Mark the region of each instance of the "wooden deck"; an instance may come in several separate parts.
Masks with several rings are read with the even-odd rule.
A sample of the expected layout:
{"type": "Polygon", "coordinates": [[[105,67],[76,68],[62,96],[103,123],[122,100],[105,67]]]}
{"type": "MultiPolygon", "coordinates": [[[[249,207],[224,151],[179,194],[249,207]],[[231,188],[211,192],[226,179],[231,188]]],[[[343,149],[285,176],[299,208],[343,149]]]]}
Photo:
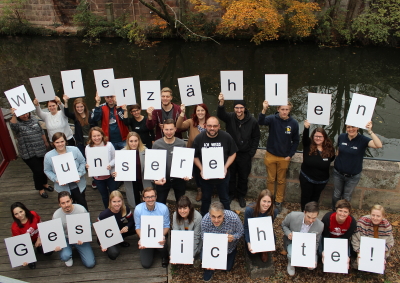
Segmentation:
{"type": "MultiPolygon", "coordinates": [[[[161,267],[161,260],[158,255],[151,269],[143,269],[140,263],[137,245],[138,238],[136,235],[125,239],[132,245],[127,248],[121,248],[121,255],[114,261],[110,260],[106,254],[102,253],[95,239],[95,233],[93,229],[93,240],[91,244],[96,257],[96,266],[90,270],[83,266],[78,253],[74,250],[73,257],[74,265],[68,268],[59,258],[59,253],[55,252],[51,256],[37,255],[36,269],[32,270],[27,267],[20,267],[12,268],[8,256],[4,241],[0,241],[0,282],[7,282],[2,276],[29,282],[110,282],[114,281],[123,282],[167,282],[167,269],[161,267]]],[[[11,237],[11,224],[13,220],[11,216],[10,205],[14,202],[19,201],[25,204],[29,209],[37,212],[44,221],[50,220],[54,212],[58,207],[57,192],[48,193],[49,199],[42,199],[34,188],[32,174],[28,167],[22,160],[18,159],[10,164],[0,179],[0,235],[1,239],[11,237]]],[[[88,186],[86,192],[86,197],[91,215],[91,221],[95,222],[100,212],[104,209],[102,203],[100,193],[88,186]]]]}

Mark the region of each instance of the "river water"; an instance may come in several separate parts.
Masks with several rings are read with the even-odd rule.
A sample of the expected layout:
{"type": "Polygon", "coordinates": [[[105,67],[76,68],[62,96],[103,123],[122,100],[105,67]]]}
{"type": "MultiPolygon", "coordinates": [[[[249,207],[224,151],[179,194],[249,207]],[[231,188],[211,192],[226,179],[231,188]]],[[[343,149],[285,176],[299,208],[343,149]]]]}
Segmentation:
{"type": "MultiPolygon", "coordinates": [[[[330,138],[336,142],[338,134],[344,132],[344,123],[350,103],[350,99],[353,92],[377,97],[377,104],[372,120],[374,124],[373,130],[383,140],[384,148],[379,150],[368,150],[367,156],[381,159],[400,160],[400,66],[400,51],[395,48],[374,47],[360,48],[355,47],[323,48],[309,44],[293,45],[282,43],[268,43],[258,46],[248,42],[236,41],[224,41],[219,45],[212,42],[188,43],[178,40],[165,40],[150,48],[140,48],[119,39],[104,39],[100,44],[92,46],[84,44],[77,38],[7,37],[0,38],[0,107],[10,108],[3,91],[24,84],[33,99],[33,94],[29,78],[46,75],[50,75],[57,95],[62,96],[63,92],[60,71],[76,69],[81,69],[84,83],[87,103],[90,107],[94,106],[95,87],[93,69],[113,68],[116,78],[134,77],[137,101],[140,101],[139,80],[160,80],[162,87],[169,86],[174,92],[174,102],[179,103],[179,91],[177,78],[196,75],[200,76],[203,100],[209,107],[212,114],[216,113],[218,95],[220,91],[220,70],[244,70],[244,94],[248,109],[257,117],[261,109],[264,98],[264,74],[288,74],[289,82],[289,98],[294,105],[292,114],[300,123],[301,133],[303,128],[302,123],[306,117],[308,92],[325,93],[332,94],[331,124],[325,127],[330,138]]],[[[268,136],[267,129],[262,125],[262,139],[259,146],[264,147],[268,136]]],[[[231,101],[227,101],[227,108],[233,110],[231,101]]],[[[191,106],[186,112],[192,114],[191,106]]]]}

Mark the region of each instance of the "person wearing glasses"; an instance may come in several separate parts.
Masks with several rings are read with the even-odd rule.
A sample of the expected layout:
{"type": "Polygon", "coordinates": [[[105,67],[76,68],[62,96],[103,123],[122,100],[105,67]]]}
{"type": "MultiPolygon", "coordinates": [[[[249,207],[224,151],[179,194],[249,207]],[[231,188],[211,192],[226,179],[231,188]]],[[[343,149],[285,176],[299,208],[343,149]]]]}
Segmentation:
{"type": "MultiPolygon", "coordinates": [[[[151,268],[154,258],[155,251],[157,250],[161,253],[162,261],[162,267],[167,268],[169,263],[168,244],[167,238],[170,227],[170,220],[169,211],[168,207],[164,204],[156,202],[157,196],[157,191],[152,187],[148,187],[143,190],[143,202],[137,205],[134,211],[134,219],[136,231],[137,235],[141,238],[141,216],[163,216],[163,233],[164,237],[163,240],[158,243],[164,247],[162,248],[147,248],[141,245],[141,240],[138,241],[138,247],[140,251],[140,260],[143,268],[151,268]]],[[[147,232],[147,227],[143,227],[144,231],[147,232]]]]}
{"type": "Polygon", "coordinates": [[[260,136],[259,126],[257,121],[246,108],[246,104],[244,100],[234,100],[234,112],[226,112],[224,104],[224,96],[221,92],[218,98],[219,102],[217,112],[217,117],[226,123],[226,130],[233,138],[238,148],[235,160],[229,168],[231,177],[229,183],[229,197],[231,202],[236,197],[237,197],[240,207],[244,208],[246,205],[245,197],[248,190],[248,177],[251,171],[252,163],[252,159],[256,152],[259,144],[260,136]]]}
{"type": "MultiPolygon", "coordinates": [[[[220,130],[219,120],[216,117],[212,116],[206,120],[206,131],[199,134],[195,138],[192,146],[195,150],[194,164],[199,168],[201,177],[202,198],[201,213],[203,216],[208,213],[209,208],[214,187],[217,189],[220,201],[224,206],[225,209],[230,210],[229,193],[229,182],[230,176],[228,168],[234,162],[236,155],[237,147],[232,137],[226,132],[220,130]],[[215,148],[217,147],[222,147],[223,151],[224,165],[224,171],[225,177],[221,179],[204,179],[203,173],[202,154],[202,148],[215,148]]],[[[204,166],[209,166],[209,164],[204,164],[204,166]]]]}
{"type": "Polygon", "coordinates": [[[357,132],[359,128],[350,125],[346,125],[346,133],[342,133],[338,138],[338,145],[337,156],[334,165],[333,177],[334,185],[334,190],[332,200],[332,210],[335,211],[336,202],[342,198],[351,201],[351,197],[354,189],[357,185],[360,179],[363,163],[363,158],[367,148],[382,148],[382,142],[372,130],[372,121],[367,123],[366,128],[371,138],[369,138],[357,132]]]}
{"type": "Polygon", "coordinates": [[[314,201],[318,203],[321,193],[325,187],[329,180],[330,163],[335,160],[335,151],[332,142],[323,128],[319,127],[313,130],[309,138],[310,124],[307,119],[304,122],[304,128],[302,140],[303,146],[303,161],[299,176],[301,191],[301,210],[304,211],[304,208],[307,203],[314,201]]]}
{"type": "Polygon", "coordinates": [[[125,105],[121,106],[124,112],[123,121],[126,126],[131,128],[131,131],[137,132],[140,136],[141,140],[146,147],[146,148],[151,149],[154,141],[155,140],[154,131],[146,127],[147,117],[141,116],[141,107],[139,104],[135,104],[128,107],[125,105]],[[128,112],[132,114],[133,118],[128,118],[128,112]]]}

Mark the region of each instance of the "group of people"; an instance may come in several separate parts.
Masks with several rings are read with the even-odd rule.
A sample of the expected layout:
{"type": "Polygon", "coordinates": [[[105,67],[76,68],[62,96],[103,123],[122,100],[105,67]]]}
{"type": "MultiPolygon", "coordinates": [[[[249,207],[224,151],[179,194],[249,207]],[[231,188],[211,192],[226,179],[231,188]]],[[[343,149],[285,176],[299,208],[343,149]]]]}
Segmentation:
{"type": "MultiPolygon", "coordinates": [[[[170,226],[168,209],[165,205],[170,188],[174,190],[177,210],[174,214],[174,228],[195,230],[195,254],[200,254],[201,239],[204,232],[216,232],[231,231],[235,225],[236,234],[230,232],[228,252],[228,269],[232,269],[237,242],[244,232],[238,216],[230,211],[230,204],[236,197],[241,207],[246,207],[244,229],[246,243],[251,253],[247,222],[247,218],[269,216],[273,219],[281,212],[286,184],[286,172],[300,142],[298,122],[290,116],[292,104],[278,106],[276,114],[266,115],[269,108],[268,102],[264,101],[257,121],[246,108],[245,100],[236,100],[233,104],[233,112],[226,112],[223,93],[218,96],[217,117],[211,116],[205,104],[196,105],[190,119],[186,118],[186,106],[172,103],[172,90],[164,87],[161,91],[161,109],[147,108],[147,117],[141,115],[141,107],[137,105],[118,107],[115,96],[106,96],[104,105],[96,93],[96,106],[91,112],[81,97],[74,100],[72,113],[68,107],[69,96],[63,95],[64,105],[58,97],[46,103],[50,112],[43,112],[35,98],[37,114],[46,124],[50,145],[37,119],[29,113],[16,117],[12,108],[11,127],[16,134],[20,156],[33,172],[35,187],[43,199],[48,197],[46,191],[56,190],[59,194],[60,210],[56,218],[62,218],[62,213],[68,214],[77,206],[79,213],[89,210],[85,197],[86,181],[85,175],[88,168],[85,157],[88,147],[107,147],[110,175],[93,177],[92,187],[98,189],[106,210],[100,214],[99,220],[115,214],[123,235],[128,236],[136,233],[140,236],[140,215],[164,215],[164,234],[167,238],[170,226]],[[267,171],[267,189],[261,192],[255,204],[247,207],[245,199],[248,189],[248,179],[251,169],[252,159],[259,145],[260,135],[259,125],[269,126],[269,132],[264,161],[267,171]],[[136,150],[136,181],[124,181],[128,207],[117,189],[122,183],[114,180],[119,172],[115,171],[115,150],[136,150]],[[167,150],[166,177],[159,180],[144,180],[145,150],[150,148],[167,150]],[[170,171],[174,147],[194,147],[194,159],[193,174],[184,178],[170,177],[170,171]],[[224,162],[224,178],[216,179],[203,178],[202,148],[222,147],[224,162]],[[66,184],[59,184],[52,162],[52,157],[69,152],[73,154],[80,180],[66,184]],[[194,210],[190,201],[185,195],[186,183],[193,175],[197,188],[196,201],[201,201],[200,213],[194,210]],[[218,193],[220,202],[210,204],[214,188],[218,193]],[[73,135],[68,123],[68,118],[74,121],[75,131],[73,135]],[[226,123],[226,131],[220,130],[219,119],[226,123]],[[67,198],[75,202],[64,206],[60,203],[67,198]],[[182,133],[189,130],[187,142],[182,139],[182,133]],[[47,176],[54,184],[54,188],[47,184],[47,176]],[[136,209],[133,215],[129,207],[136,209]],[[128,112],[132,113],[132,118],[128,117],[128,112]]],[[[346,133],[339,135],[337,152],[323,128],[315,128],[310,135],[310,124],[306,119],[302,138],[303,148],[303,161],[299,175],[301,191],[301,212],[290,213],[285,220],[283,228],[287,239],[288,257],[290,253],[291,232],[317,231],[320,236],[325,226],[317,219],[319,198],[329,179],[330,163],[335,160],[333,173],[334,191],[332,198],[333,216],[326,220],[331,230],[330,220],[341,227],[348,239],[355,238],[350,228],[355,226],[355,221],[343,220],[346,208],[349,217],[351,211],[350,202],[352,193],[360,178],[364,153],[367,148],[381,148],[383,143],[372,131],[372,121],[365,125],[371,138],[358,134],[358,128],[346,125],[346,133]],[[337,208],[345,200],[344,207],[337,208]],[[291,227],[292,217],[295,224],[291,227]]],[[[143,267],[151,267],[154,249],[147,249],[138,242],[143,267]]],[[[380,211],[386,236],[391,228],[384,216],[383,207],[372,211],[380,211]]],[[[168,264],[166,239],[161,250],[163,267],[168,264]]],[[[120,251],[115,247],[105,250],[111,259],[115,259],[120,251]]],[[[22,205],[21,209],[25,212],[24,223],[30,223],[33,214],[22,205]]],[[[68,266],[72,265],[70,252],[64,252],[61,257],[68,266]]],[[[15,214],[12,208],[12,214],[19,228],[23,223],[15,214]]],[[[94,266],[94,258],[84,262],[87,267],[94,266]]],[[[211,279],[213,271],[207,270],[204,276],[211,279]]],[[[267,261],[268,253],[261,253],[261,260],[267,261]]],[[[288,266],[288,274],[294,274],[294,267],[288,266]]],[[[379,230],[371,236],[381,236],[379,230]]],[[[352,243],[355,251],[358,244],[352,243]]],[[[124,241],[121,246],[129,246],[124,241]]]]}

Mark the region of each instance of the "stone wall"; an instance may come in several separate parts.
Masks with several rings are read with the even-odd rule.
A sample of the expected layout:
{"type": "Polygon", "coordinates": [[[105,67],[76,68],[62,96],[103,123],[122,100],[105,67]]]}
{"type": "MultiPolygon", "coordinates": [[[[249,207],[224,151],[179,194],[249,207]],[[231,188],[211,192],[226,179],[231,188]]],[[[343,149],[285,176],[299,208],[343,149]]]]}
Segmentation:
{"type": "MultiPolygon", "coordinates": [[[[368,209],[375,204],[381,204],[389,211],[400,211],[400,162],[381,161],[364,159],[363,168],[361,179],[353,194],[351,202],[353,207],[363,209],[368,209]]],[[[249,180],[249,188],[248,197],[255,198],[261,190],[266,188],[266,179],[267,175],[264,160],[265,150],[258,150],[253,160],[253,165],[249,180]]],[[[292,202],[300,202],[300,193],[299,174],[302,161],[302,153],[296,153],[292,160],[287,173],[287,182],[285,196],[285,201],[292,202]]],[[[320,199],[320,204],[330,208],[333,191],[332,171],[331,176],[328,184],[322,193],[320,199]]],[[[330,169],[333,170],[333,164],[330,169]]]]}

